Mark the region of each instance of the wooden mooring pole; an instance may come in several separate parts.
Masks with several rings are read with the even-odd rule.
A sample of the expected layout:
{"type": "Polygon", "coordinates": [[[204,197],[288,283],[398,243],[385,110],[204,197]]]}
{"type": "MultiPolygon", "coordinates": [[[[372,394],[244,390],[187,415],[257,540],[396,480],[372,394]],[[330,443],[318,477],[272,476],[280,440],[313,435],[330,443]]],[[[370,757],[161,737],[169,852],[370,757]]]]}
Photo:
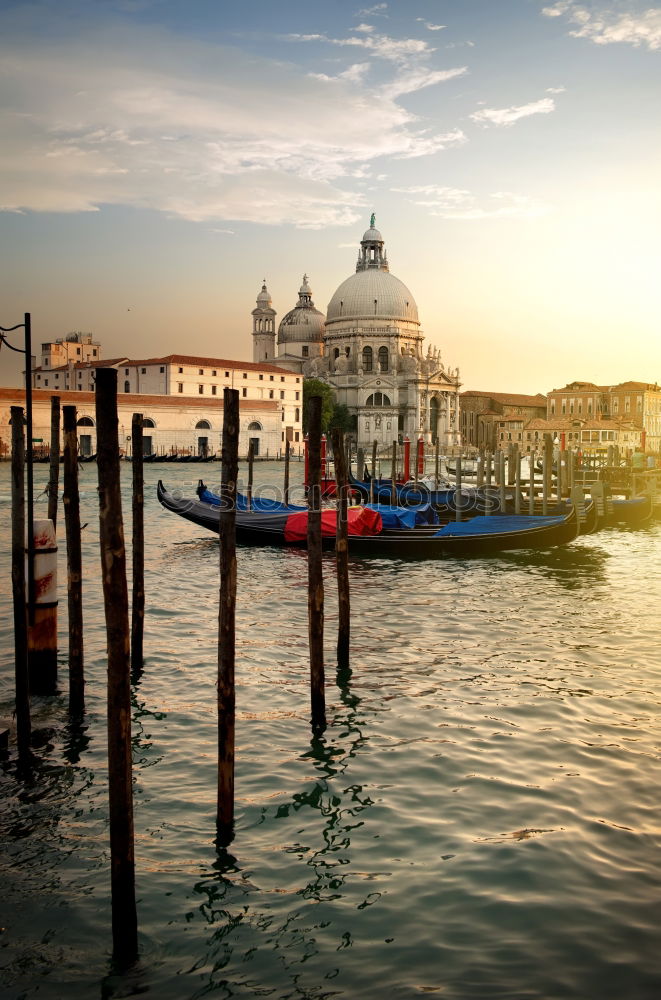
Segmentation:
{"type": "Polygon", "coordinates": [[[74,405],[63,406],[64,465],[63,472],[63,501],[67,555],[67,583],[69,634],[69,709],[72,714],[79,715],[84,711],[84,679],[81,534],[78,469],[77,411],[74,405]]]}
{"type": "Polygon", "coordinates": [[[222,459],[220,531],[220,576],[217,695],[218,731],[217,843],[221,846],[227,845],[233,837],[234,814],[235,760],[235,625],[237,580],[236,535],[235,527],[238,468],[239,420],[239,391],[225,387],[224,392],[224,413],[222,439],[222,459]]]}
{"type": "Polygon", "coordinates": [[[25,450],[24,411],[22,407],[11,406],[12,440],[11,474],[12,478],[12,582],[15,655],[16,717],[18,756],[23,759],[28,755],[31,736],[31,722],[28,665],[28,655],[25,558],[25,536],[26,526],[25,503],[25,450]]]}
{"type": "Polygon", "coordinates": [[[338,669],[345,670],[349,667],[350,645],[350,593],[348,559],[348,532],[347,517],[348,495],[347,470],[343,445],[343,431],[336,427],[332,432],[333,451],[335,456],[335,470],[337,501],[336,546],[335,544],[338,593],[338,626],[337,659],[338,669]]]}
{"type": "Polygon", "coordinates": [[[144,583],[144,464],[143,413],[134,413],[132,417],[132,594],[131,617],[131,668],[134,680],[143,669],[145,592],[144,583]]]}
{"type": "Polygon", "coordinates": [[[107,638],[108,672],[108,747],[113,957],[121,964],[130,964],[137,956],[137,919],[135,897],[134,833],[132,783],[130,671],[130,642],[125,548],[121,499],[117,404],[117,369],[99,368],[96,377],[97,462],[99,489],[100,545],[107,638]]]}
{"type": "Polygon", "coordinates": [[[247,509],[252,511],[252,499],[254,475],[254,448],[253,441],[250,440],[248,448],[247,460],[248,464],[247,500],[247,509]]]}
{"type": "Polygon", "coordinates": [[[48,517],[56,528],[58,505],[58,495],[60,456],[60,397],[54,394],[51,398],[51,426],[48,491],[48,517]]]}
{"type": "Polygon", "coordinates": [[[290,468],[290,443],[288,439],[285,443],[284,470],[284,480],[283,487],[284,503],[289,505],[289,490],[290,468]]]}
{"type": "Polygon", "coordinates": [[[397,502],[396,480],[397,474],[397,441],[393,441],[392,448],[391,484],[391,502],[394,507],[397,502]]]}
{"type": "Polygon", "coordinates": [[[314,730],[319,731],[326,728],[324,661],[323,639],[324,633],[324,594],[322,560],[321,509],[321,416],[322,400],[320,396],[311,396],[309,402],[309,473],[307,541],[308,555],[308,619],[310,662],[311,706],[311,723],[314,730]]]}

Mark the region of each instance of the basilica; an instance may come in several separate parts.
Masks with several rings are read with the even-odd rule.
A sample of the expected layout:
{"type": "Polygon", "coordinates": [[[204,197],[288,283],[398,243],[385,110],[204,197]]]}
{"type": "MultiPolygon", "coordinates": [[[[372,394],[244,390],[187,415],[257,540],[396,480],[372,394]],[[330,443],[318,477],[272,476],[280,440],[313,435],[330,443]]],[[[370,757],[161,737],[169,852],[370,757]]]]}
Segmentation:
{"type": "Polygon", "coordinates": [[[361,240],[355,272],[342,282],[330,299],[325,317],[315,306],[306,274],[295,306],[281,320],[276,330],[276,312],[264,281],[253,312],[253,362],[267,362],[328,383],[333,388],[338,403],[345,404],[356,420],[358,446],[369,447],[375,439],[381,449],[406,436],[439,444],[442,450],[459,443],[459,369],[446,366],[441,360],[440,350],[429,345],[426,351],[416,303],[407,286],[390,272],[384,241],[373,217],[361,240]]]}

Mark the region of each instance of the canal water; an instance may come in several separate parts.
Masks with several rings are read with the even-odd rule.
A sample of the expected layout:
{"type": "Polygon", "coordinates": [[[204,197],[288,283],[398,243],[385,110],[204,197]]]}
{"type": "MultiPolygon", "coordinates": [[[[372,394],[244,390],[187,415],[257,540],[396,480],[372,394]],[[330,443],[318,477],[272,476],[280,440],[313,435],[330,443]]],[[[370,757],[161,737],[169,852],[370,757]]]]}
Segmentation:
{"type": "MultiPolygon", "coordinates": [[[[60,552],[60,697],[34,700],[37,765],[29,777],[17,773],[13,752],[2,762],[0,996],[5,1000],[72,1000],[149,995],[162,1000],[203,998],[414,998],[429,994],[453,1000],[605,1000],[651,1000],[661,995],[661,816],[659,603],[661,598],[661,524],[637,531],[606,531],[543,554],[514,553],[475,561],[402,562],[377,560],[352,561],[352,670],[338,679],[333,665],[337,607],[332,553],[325,559],[328,730],[312,739],[309,723],[306,556],[299,551],[238,550],[236,837],[227,852],[215,849],[218,539],[158,507],[155,492],[158,475],[187,494],[202,471],[218,484],[219,465],[146,467],[146,669],[133,690],[136,861],[141,960],[130,975],[120,975],[111,964],[105,715],[105,635],[99,572],[96,465],[81,469],[87,712],[82,724],[70,725],[66,709],[66,567],[60,552]]],[[[12,712],[13,667],[9,556],[10,476],[7,463],[0,466],[0,716],[12,712]]],[[[283,465],[258,465],[258,482],[280,484],[283,465]]],[[[130,538],[130,465],[123,468],[126,528],[130,538]]],[[[37,494],[43,489],[48,468],[37,467],[37,494]]]]}

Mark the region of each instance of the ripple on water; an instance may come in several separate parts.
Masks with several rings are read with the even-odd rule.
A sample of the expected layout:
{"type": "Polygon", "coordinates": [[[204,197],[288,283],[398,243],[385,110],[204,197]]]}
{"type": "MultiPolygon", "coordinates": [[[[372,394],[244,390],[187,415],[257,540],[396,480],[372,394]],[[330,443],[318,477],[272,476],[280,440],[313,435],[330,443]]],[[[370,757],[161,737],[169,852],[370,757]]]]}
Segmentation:
{"type": "MultiPolygon", "coordinates": [[[[332,665],[337,613],[333,557],[325,558],[328,730],[312,740],[308,723],[307,564],[302,552],[240,549],[237,618],[237,691],[236,838],[227,851],[214,849],[217,732],[216,715],[218,548],[215,538],[159,509],[148,469],[146,563],[145,669],[132,690],[137,882],[142,961],[131,979],[111,971],[105,745],[105,647],[94,489],[83,498],[83,544],[88,715],[81,726],[68,723],[65,696],[35,701],[35,724],[42,736],[33,775],[19,775],[11,759],[3,763],[2,858],[7,913],[2,965],[9,996],[55,1000],[148,991],[166,1000],[216,996],[409,998],[434,993],[459,1000],[504,998],[650,1000],[661,992],[658,933],[659,865],[659,714],[658,603],[661,596],[661,530],[603,533],[545,554],[513,553],[491,560],[409,564],[379,560],[352,561],[352,672],[337,684],[332,665]]],[[[0,697],[5,716],[11,708],[12,659],[9,595],[0,596],[0,697]]],[[[66,606],[60,606],[61,684],[66,687],[66,606]]],[[[281,466],[265,463],[259,474],[279,482],[281,466]]],[[[173,485],[185,485],[186,472],[167,469],[173,485]]]]}

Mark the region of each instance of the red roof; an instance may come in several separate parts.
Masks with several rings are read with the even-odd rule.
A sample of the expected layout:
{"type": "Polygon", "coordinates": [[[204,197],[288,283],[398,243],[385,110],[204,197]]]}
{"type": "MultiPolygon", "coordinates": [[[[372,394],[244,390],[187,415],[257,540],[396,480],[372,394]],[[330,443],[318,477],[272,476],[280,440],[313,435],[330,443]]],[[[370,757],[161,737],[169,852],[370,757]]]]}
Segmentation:
{"type": "Polygon", "coordinates": [[[503,405],[533,406],[538,407],[546,406],[546,396],[540,393],[535,395],[504,393],[481,391],[464,391],[460,397],[478,397],[491,399],[503,405]]]}

